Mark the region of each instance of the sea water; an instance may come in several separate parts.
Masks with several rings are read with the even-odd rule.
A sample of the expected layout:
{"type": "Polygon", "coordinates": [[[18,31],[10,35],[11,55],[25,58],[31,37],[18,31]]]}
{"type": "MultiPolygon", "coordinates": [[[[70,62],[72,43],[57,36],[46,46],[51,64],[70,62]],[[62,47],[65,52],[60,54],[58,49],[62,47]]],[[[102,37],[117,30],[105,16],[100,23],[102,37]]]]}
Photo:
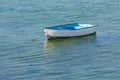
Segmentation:
{"type": "Polygon", "coordinates": [[[119,80],[120,76],[120,0],[44,0],[0,0],[0,80],[119,80]],[[96,35],[93,35],[82,37],[64,39],[60,39],[52,40],[48,41],[43,31],[45,27],[55,26],[58,25],[68,24],[70,23],[76,23],[89,24],[98,25],[96,35]]]}

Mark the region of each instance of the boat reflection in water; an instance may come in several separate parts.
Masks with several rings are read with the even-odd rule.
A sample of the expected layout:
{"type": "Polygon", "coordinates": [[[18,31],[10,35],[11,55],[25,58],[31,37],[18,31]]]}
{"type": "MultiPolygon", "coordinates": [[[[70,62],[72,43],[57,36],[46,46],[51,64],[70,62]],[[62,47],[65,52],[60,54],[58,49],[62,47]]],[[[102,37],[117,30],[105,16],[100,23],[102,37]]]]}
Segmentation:
{"type": "Polygon", "coordinates": [[[81,37],[60,39],[56,39],[50,40],[45,41],[45,47],[44,52],[45,50],[44,57],[44,61],[46,62],[45,66],[50,67],[46,69],[47,71],[46,73],[50,75],[52,74],[53,76],[53,74],[58,77],[63,76],[64,76],[64,78],[68,77],[68,75],[70,75],[79,76],[74,74],[81,74],[84,72],[81,72],[86,65],[90,64],[92,63],[88,63],[88,61],[92,62],[91,58],[92,59],[94,55],[95,54],[89,54],[89,52],[92,53],[91,51],[94,51],[94,47],[97,47],[95,46],[96,44],[96,35],[91,35],[89,36],[81,37]],[[85,65],[83,66],[80,65],[85,65]]]}
{"type": "Polygon", "coordinates": [[[80,37],[68,38],[57,39],[49,40],[45,41],[45,45],[44,43],[45,49],[61,50],[65,50],[63,49],[67,50],[71,50],[69,49],[74,48],[75,51],[77,48],[86,48],[84,47],[94,46],[92,45],[96,43],[96,34],[92,34],[92,35],[80,37]]]}

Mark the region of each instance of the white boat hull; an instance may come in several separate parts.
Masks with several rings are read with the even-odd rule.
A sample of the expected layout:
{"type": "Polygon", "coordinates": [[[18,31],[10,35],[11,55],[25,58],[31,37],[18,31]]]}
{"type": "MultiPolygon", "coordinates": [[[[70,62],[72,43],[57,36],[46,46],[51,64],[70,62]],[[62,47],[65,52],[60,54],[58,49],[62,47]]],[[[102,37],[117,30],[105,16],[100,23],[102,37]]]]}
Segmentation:
{"type": "Polygon", "coordinates": [[[44,29],[45,35],[46,35],[48,39],[58,38],[67,37],[72,37],[83,36],[96,33],[96,28],[98,27],[94,26],[92,27],[84,28],[76,30],[63,30],[49,29],[44,29]]]}

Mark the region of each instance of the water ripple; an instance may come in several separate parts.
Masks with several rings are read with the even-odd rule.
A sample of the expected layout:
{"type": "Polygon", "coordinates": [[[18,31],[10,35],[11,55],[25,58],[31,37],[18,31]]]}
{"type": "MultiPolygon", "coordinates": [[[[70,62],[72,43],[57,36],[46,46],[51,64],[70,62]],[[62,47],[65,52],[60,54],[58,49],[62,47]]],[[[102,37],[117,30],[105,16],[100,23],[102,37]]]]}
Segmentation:
{"type": "Polygon", "coordinates": [[[119,26],[120,18],[119,20],[120,14],[119,16],[120,10],[120,2],[117,0],[112,0],[108,1],[102,0],[94,0],[96,1],[88,0],[50,0],[45,1],[39,0],[15,0],[11,1],[7,0],[0,0],[0,80],[97,80],[119,80],[120,66],[120,51],[119,49],[120,45],[119,26]],[[44,27],[57,25],[69,23],[74,23],[72,22],[98,24],[97,34],[83,37],[71,38],[66,39],[46,40],[46,38],[43,31],[44,27]]]}

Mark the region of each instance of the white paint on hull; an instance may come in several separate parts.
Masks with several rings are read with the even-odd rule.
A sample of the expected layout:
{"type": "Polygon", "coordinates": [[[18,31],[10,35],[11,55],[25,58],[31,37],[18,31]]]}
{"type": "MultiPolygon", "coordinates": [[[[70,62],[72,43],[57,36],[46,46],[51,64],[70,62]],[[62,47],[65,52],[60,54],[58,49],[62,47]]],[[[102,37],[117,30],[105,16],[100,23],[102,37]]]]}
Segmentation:
{"type": "Polygon", "coordinates": [[[96,33],[96,31],[97,27],[95,26],[92,27],[84,28],[76,30],[69,30],[63,29],[63,30],[49,29],[44,29],[45,35],[46,35],[48,39],[54,38],[65,37],[70,37],[83,36],[94,33],[96,33]]]}

